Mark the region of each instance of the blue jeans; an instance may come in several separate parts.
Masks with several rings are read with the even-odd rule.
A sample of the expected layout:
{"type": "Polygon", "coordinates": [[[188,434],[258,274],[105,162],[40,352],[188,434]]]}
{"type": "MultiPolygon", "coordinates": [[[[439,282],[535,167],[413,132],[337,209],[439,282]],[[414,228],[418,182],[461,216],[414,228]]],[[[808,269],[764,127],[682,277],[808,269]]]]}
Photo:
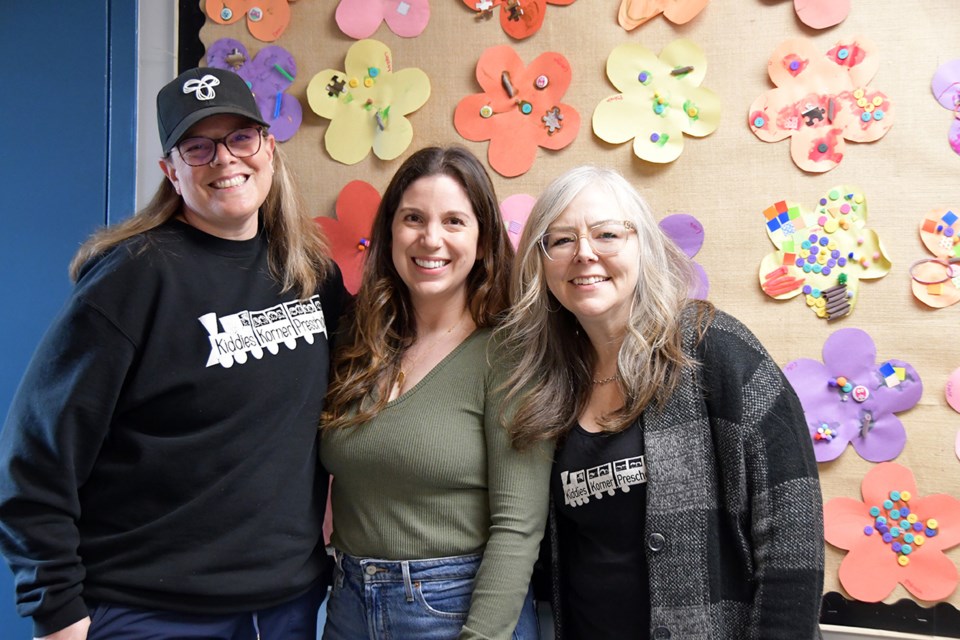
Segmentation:
{"type": "Polygon", "coordinates": [[[143,609],[107,602],[90,603],[91,625],[87,636],[88,640],[182,640],[186,639],[207,640],[317,640],[317,612],[326,592],[325,585],[318,584],[302,595],[290,601],[262,610],[231,614],[192,614],[150,609],[143,609]]]}
{"type": "MultiPolygon", "coordinates": [[[[454,640],[460,632],[467,618],[475,577],[482,555],[473,555],[410,561],[386,561],[353,557],[337,551],[334,583],[327,605],[327,620],[322,640],[454,640]]],[[[527,593],[512,640],[540,640],[532,592],[527,593]]]]}

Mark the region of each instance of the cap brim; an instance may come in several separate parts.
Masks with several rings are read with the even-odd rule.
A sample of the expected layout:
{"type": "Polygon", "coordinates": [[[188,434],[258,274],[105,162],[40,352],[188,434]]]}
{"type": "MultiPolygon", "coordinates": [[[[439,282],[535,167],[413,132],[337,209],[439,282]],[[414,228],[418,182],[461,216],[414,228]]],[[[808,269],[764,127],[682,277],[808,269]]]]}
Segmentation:
{"type": "Polygon", "coordinates": [[[266,127],[270,126],[259,114],[255,115],[248,111],[229,105],[219,105],[196,110],[183,119],[162,143],[163,153],[164,155],[168,154],[188,129],[201,120],[214,115],[226,114],[235,115],[247,118],[256,122],[266,127]]]}

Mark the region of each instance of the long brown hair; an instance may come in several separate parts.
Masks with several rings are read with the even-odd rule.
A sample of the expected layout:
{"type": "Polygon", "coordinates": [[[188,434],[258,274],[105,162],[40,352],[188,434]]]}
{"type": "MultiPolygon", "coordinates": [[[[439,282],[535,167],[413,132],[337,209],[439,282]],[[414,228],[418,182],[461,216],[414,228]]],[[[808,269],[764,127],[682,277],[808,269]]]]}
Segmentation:
{"type": "Polygon", "coordinates": [[[468,276],[466,284],[469,310],[476,327],[495,326],[509,303],[509,275],[513,252],[501,216],[493,184],[485,168],[471,152],[460,146],[424,148],[411,155],[396,172],[386,190],[375,217],[351,327],[335,357],[333,374],[323,418],[323,429],[333,429],[362,424],[378,413],[387,402],[387,395],[382,388],[386,379],[395,379],[405,350],[412,344],[416,336],[414,313],[409,293],[394,265],[392,254],[392,222],[404,192],[415,180],[432,175],[446,175],[457,181],[465,191],[479,223],[478,260],[468,276]]]}
{"type": "MultiPolygon", "coordinates": [[[[511,353],[517,364],[505,385],[508,400],[517,396],[520,405],[509,426],[514,447],[523,448],[537,441],[560,439],[576,421],[589,401],[596,352],[574,315],[560,304],[547,287],[538,240],[581,191],[591,185],[608,190],[619,204],[620,213],[635,224],[640,254],[639,275],[624,339],[618,355],[617,377],[626,405],[599,421],[606,431],[619,431],[630,425],[650,403],[664,402],[677,387],[685,369],[695,364],[682,348],[682,324],[693,274],[688,257],[662,233],[646,201],[618,172],[608,169],[586,166],[570,170],[552,182],[539,197],[527,221],[518,248],[512,280],[512,307],[499,332],[506,353],[511,353]]],[[[709,314],[711,308],[707,302],[698,304],[699,313],[709,314]]]]}
{"type": "MultiPolygon", "coordinates": [[[[309,298],[329,272],[332,266],[325,237],[319,227],[308,214],[297,190],[294,177],[286,164],[284,152],[277,146],[274,150],[274,173],[271,187],[260,210],[263,221],[263,230],[269,240],[269,263],[271,274],[282,286],[284,292],[297,288],[301,296],[309,298]]],[[[69,269],[70,276],[75,282],[84,266],[90,259],[100,255],[129,238],[145,233],[164,224],[180,212],[183,201],[168,179],[164,178],[151,200],[146,206],[127,220],[98,231],[85,241],[72,260],[69,269]]]]}

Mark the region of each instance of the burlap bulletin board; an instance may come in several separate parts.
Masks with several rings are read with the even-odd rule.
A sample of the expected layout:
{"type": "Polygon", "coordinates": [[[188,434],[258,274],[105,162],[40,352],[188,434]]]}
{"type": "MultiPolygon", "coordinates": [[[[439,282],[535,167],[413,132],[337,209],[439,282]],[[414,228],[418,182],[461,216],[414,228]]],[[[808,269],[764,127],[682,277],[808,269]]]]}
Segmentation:
{"type": "MultiPolygon", "coordinates": [[[[542,52],[557,51],[569,58],[574,79],[564,101],[578,110],[584,122],[574,143],[558,153],[541,149],[531,170],[510,180],[491,171],[501,200],[519,192],[534,195],[551,179],[566,169],[588,162],[616,167],[638,187],[661,216],[674,212],[691,212],[704,224],[706,241],[697,258],[710,277],[710,300],[747,323],[781,365],[801,356],[819,359],[824,340],[836,329],[857,326],[874,338],[880,359],[899,358],[911,363],[921,375],[925,391],[918,407],[901,414],[909,439],[897,461],[914,470],[920,492],[960,495],[960,462],[954,452],[960,417],[944,401],[947,375],[960,365],[960,305],[934,311],[918,303],[911,294],[908,268],[913,261],[928,255],[917,236],[921,215],[941,206],[960,211],[960,159],[949,147],[946,135],[954,115],[935,102],[930,89],[931,76],[942,63],[960,57],[960,7],[955,0],[853,0],[850,16],[837,27],[817,32],[798,22],[791,0],[715,0],[688,25],[678,26],[660,17],[629,33],[615,22],[619,0],[580,0],[569,6],[548,6],[542,30],[524,41],[511,41],[496,20],[479,20],[458,0],[431,0],[431,19],[422,36],[400,39],[383,24],[374,36],[392,49],[395,69],[418,66],[429,75],[433,93],[425,106],[411,115],[414,141],[401,158],[387,163],[372,155],[352,167],[331,160],[322,141],[328,122],[309,111],[305,90],[310,77],[324,68],[343,69],[344,55],[353,41],[341,33],[334,19],[336,0],[301,0],[291,4],[292,21],[277,43],[293,53],[299,70],[291,91],[305,107],[301,130],[284,145],[298,174],[305,197],[317,215],[332,215],[337,192],[350,180],[365,179],[382,192],[401,159],[425,144],[461,142],[485,160],[488,144],[463,141],[453,127],[453,111],[462,97],[481,91],[474,77],[477,58],[486,47],[510,43],[527,65],[542,52]],[[882,64],[871,84],[896,102],[896,121],[889,133],[875,144],[849,144],[840,166],[824,174],[806,174],[791,162],[788,142],[761,143],[747,127],[747,111],[753,100],[771,88],[766,61],[777,44],[789,37],[810,37],[823,53],[841,38],[863,34],[879,45],[882,64]],[[763,209],[784,198],[813,206],[822,193],[839,184],[860,186],[869,201],[870,226],[878,231],[894,267],[885,278],[863,283],[854,313],[833,325],[815,317],[799,298],[778,303],[763,295],[757,280],[759,261],[774,248],[763,231],[763,209]],[[703,85],[720,95],[723,113],[719,130],[704,139],[687,138],[681,157],[667,165],[647,164],[634,156],[630,144],[612,147],[593,135],[590,122],[595,106],[616,91],[605,76],[605,60],[619,43],[638,42],[657,53],[675,37],[691,38],[704,49],[709,65],[703,85]]],[[[860,480],[871,465],[849,448],[838,460],[820,466],[824,497],[859,496],[860,480]]],[[[199,32],[204,45],[226,36],[242,40],[253,54],[266,45],[251,38],[244,21],[225,27],[208,21],[199,32]]],[[[843,553],[828,546],[825,591],[841,591],[836,572],[843,553]]],[[[887,602],[911,596],[900,586],[887,602]]],[[[960,547],[947,554],[960,566],[960,547]]],[[[960,607],[960,590],[948,602],[960,607]]],[[[181,68],[200,62],[180,60],[181,68]]]]}

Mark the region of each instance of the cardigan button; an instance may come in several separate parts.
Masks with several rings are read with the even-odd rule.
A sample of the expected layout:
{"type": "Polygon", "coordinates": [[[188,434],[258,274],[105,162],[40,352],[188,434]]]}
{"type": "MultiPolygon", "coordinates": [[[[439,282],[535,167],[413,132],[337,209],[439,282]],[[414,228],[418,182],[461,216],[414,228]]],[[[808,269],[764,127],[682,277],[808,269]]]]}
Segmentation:
{"type": "Polygon", "coordinates": [[[659,552],[664,548],[665,544],[665,539],[664,535],[658,532],[654,532],[648,536],[648,546],[651,551],[655,552],[659,552]]]}
{"type": "Polygon", "coordinates": [[[652,636],[653,640],[668,640],[671,638],[671,634],[670,630],[666,627],[661,626],[655,629],[652,636]]]}

